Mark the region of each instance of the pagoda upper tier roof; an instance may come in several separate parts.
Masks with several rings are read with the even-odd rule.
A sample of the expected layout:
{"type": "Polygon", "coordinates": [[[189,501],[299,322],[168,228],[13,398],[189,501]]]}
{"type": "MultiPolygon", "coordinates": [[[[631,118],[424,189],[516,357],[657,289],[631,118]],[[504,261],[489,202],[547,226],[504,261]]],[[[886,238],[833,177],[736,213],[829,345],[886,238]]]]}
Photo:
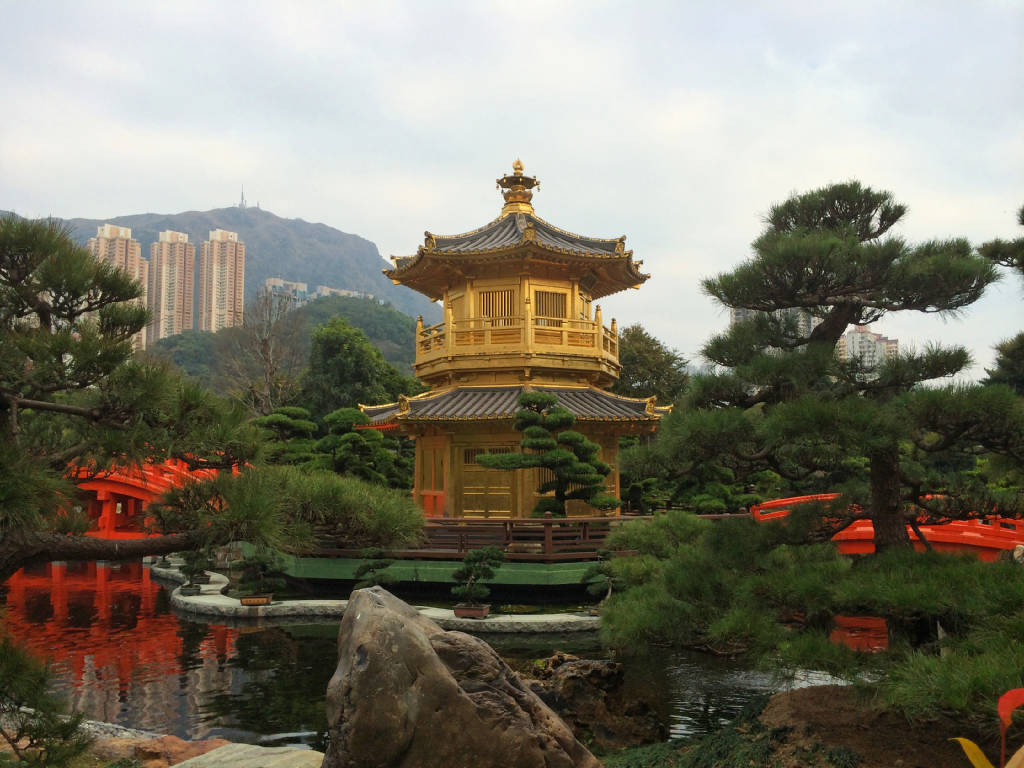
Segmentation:
{"type": "Polygon", "coordinates": [[[455,235],[438,235],[426,232],[424,245],[419,247],[415,255],[404,257],[392,257],[395,268],[383,272],[390,278],[436,299],[442,298],[444,281],[440,276],[472,264],[513,257],[518,254],[574,266],[579,278],[590,274],[591,296],[596,299],[641,284],[650,276],[639,272],[641,262],[632,260],[632,251],[625,250],[625,237],[606,239],[584,236],[563,230],[531,213],[508,213],[473,231],[455,235]]]}
{"type": "Polygon", "coordinates": [[[479,252],[510,247],[522,242],[528,230],[532,228],[535,233],[534,241],[550,249],[584,255],[607,256],[624,253],[624,238],[608,239],[587,237],[562,230],[535,215],[522,213],[503,216],[476,230],[464,234],[448,236],[427,234],[435,240],[435,251],[456,253],[479,252]]]}
{"type": "MultiPolygon", "coordinates": [[[[459,387],[428,393],[410,398],[402,398],[396,403],[374,406],[360,406],[373,425],[378,426],[393,422],[422,422],[512,419],[518,407],[517,400],[526,387],[519,385],[480,387],[459,387]]],[[[671,406],[655,406],[655,398],[639,399],[620,396],[592,387],[562,387],[533,385],[528,390],[555,394],[559,404],[570,410],[578,421],[654,422],[671,410],[671,406]]]]}

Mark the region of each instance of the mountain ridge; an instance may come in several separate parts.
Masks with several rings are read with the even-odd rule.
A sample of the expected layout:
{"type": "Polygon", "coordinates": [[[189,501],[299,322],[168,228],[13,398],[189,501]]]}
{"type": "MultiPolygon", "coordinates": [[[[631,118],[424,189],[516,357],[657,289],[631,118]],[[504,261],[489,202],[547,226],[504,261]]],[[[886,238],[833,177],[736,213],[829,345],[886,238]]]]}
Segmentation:
{"type": "Polygon", "coordinates": [[[108,223],[132,228],[133,238],[140,242],[143,257],[148,258],[150,244],[157,241],[159,232],[167,229],[187,233],[199,256],[199,244],[207,239],[209,231],[217,228],[237,232],[246,246],[245,295],[250,300],[268,277],[276,277],[295,282],[305,282],[312,291],[319,285],[368,293],[412,317],[422,314],[427,325],[441,321],[441,309],[425,297],[403,286],[395,286],[381,271],[387,265],[373,242],[359,235],[344,232],[321,222],[309,222],[300,218],[286,219],[262,208],[233,206],[205,211],[192,210],[174,214],[148,213],[122,215],[101,219],[53,217],[68,226],[74,239],[84,245],[90,237],[94,237],[99,226],[108,223]]]}

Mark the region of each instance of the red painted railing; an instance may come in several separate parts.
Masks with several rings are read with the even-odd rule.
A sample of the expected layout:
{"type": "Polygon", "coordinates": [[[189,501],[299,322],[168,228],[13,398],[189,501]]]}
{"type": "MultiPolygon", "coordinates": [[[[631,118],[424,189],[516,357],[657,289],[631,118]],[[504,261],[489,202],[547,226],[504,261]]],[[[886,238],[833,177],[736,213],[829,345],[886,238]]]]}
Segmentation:
{"type": "MultiPolygon", "coordinates": [[[[969,552],[986,561],[996,560],[1003,551],[1012,550],[1019,545],[1024,545],[1024,521],[993,516],[919,527],[934,550],[953,553],[969,552]]],[[[870,554],[874,552],[874,529],[870,520],[858,520],[832,537],[843,554],[870,554]]],[[[784,518],[797,505],[819,502],[828,502],[838,498],[839,494],[830,493],[778,499],[752,506],[750,512],[755,520],[762,522],[784,518]]],[[[926,548],[908,524],[907,532],[915,547],[920,550],[926,548]]]]}

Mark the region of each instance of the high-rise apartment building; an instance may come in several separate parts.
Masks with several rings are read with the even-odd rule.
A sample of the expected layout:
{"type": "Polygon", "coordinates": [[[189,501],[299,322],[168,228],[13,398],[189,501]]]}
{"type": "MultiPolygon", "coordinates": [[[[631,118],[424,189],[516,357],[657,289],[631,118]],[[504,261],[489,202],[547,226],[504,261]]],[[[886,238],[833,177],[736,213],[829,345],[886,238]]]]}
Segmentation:
{"type": "MultiPolygon", "coordinates": [[[[131,228],[109,224],[98,227],[97,236],[88,240],[87,247],[95,256],[112,264],[126,272],[142,286],[142,296],[135,301],[146,307],[148,303],[147,297],[149,278],[149,263],[141,255],[141,247],[138,241],[133,239],[131,228]]],[[[136,349],[144,348],[147,343],[147,329],[143,328],[135,337],[136,349]]]]}
{"type": "Polygon", "coordinates": [[[238,238],[238,233],[218,229],[209,232],[209,240],[201,244],[199,280],[200,284],[199,321],[199,330],[216,331],[223,328],[241,325],[243,320],[244,290],[245,246],[238,238]]]}
{"type": "MultiPolygon", "coordinates": [[[[795,319],[797,330],[801,337],[808,338],[813,329],[820,321],[804,309],[796,308],[785,308],[772,313],[779,317],[790,317],[795,319]]],[[[730,308],[730,323],[733,324],[751,319],[758,314],[759,310],[739,308],[730,308]]]]}
{"type": "Polygon", "coordinates": [[[888,338],[880,334],[871,332],[869,325],[857,325],[842,336],[837,344],[836,355],[842,360],[858,359],[864,366],[874,368],[888,358],[895,357],[898,353],[898,340],[888,338]]]}
{"type": "Polygon", "coordinates": [[[167,230],[159,233],[159,241],[150,245],[148,302],[152,317],[148,332],[147,344],[151,345],[159,340],[194,328],[195,245],[188,242],[188,234],[167,230]]]}

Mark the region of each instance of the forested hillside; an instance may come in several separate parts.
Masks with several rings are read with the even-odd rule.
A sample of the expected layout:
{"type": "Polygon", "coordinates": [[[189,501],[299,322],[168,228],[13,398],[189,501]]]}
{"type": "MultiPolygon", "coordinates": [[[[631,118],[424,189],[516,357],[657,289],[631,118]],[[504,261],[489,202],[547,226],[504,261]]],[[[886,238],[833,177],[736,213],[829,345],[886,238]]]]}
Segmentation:
{"type": "MultiPolygon", "coordinates": [[[[299,355],[303,367],[308,359],[311,337],[315,329],[326,324],[331,317],[339,316],[364,332],[374,346],[380,350],[387,361],[395,366],[404,375],[410,375],[414,354],[415,322],[412,318],[374,300],[333,296],[319,299],[294,311],[302,323],[302,329],[296,336],[301,347],[299,355]]],[[[216,333],[204,332],[187,332],[160,340],[152,349],[153,354],[169,360],[205,385],[219,391],[223,390],[222,363],[237,340],[239,329],[229,328],[216,333]]]]}

